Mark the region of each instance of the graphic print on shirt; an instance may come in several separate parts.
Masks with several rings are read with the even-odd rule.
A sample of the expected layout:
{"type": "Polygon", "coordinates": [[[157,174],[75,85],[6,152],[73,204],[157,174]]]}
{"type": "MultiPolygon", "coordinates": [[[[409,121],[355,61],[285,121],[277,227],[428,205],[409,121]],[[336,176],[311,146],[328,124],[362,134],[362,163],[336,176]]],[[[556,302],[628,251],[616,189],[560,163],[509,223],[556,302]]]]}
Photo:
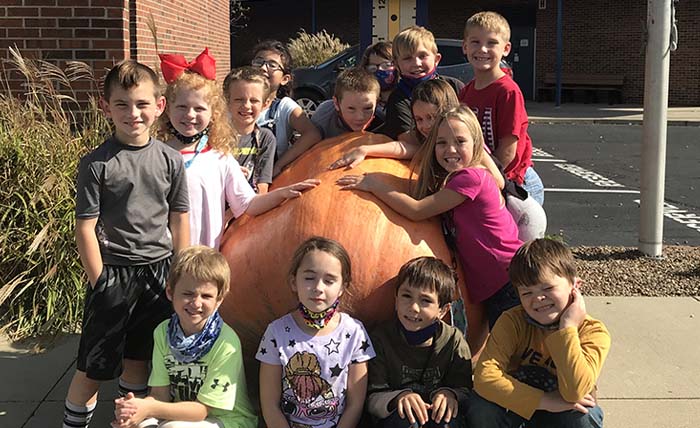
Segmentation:
{"type": "MultiPolygon", "coordinates": [[[[490,151],[495,151],[495,146],[493,124],[493,108],[489,107],[486,107],[480,120],[484,140],[490,151]]],[[[479,119],[479,109],[475,107],[472,107],[472,110],[479,119]]]]}
{"type": "MultiPolygon", "coordinates": [[[[198,361],[190,363],[179,363],[171,354],[164,358],[165,366],[169,375],[171,396],[180,398],[178,401],[196,401],[199,391],[202,386],[208,370],[208,366],[198,361]]],[[[218,378],[213,381],[218,385],[218,378]]],[[[219,385],[223,387],[228,387],[228,385],[219,385]]]]}
{"type": "MultiPolygon", "coordinates": [[[[296,352],[284,368],[284,376],[282,380],[283,389],[282,394],[282,412],[293,417],[303,418],[309,421],[318,421],[318,425],[322,425],[338,417],[339,398],[335,396],[330,385],[321,375],[321,367],[316,355],[308,352],[296,352]]],[[[292,428],[300,428],[309,426],[291,422],[292,428]]]]}
{"type": "Polygon", "coordinates": [[[402,365],[401,370],[401,388],[409,388],[422,395],[434,390],[439,385],[442,378],[442,375],[439,367],[414,368],[402,365]]]}

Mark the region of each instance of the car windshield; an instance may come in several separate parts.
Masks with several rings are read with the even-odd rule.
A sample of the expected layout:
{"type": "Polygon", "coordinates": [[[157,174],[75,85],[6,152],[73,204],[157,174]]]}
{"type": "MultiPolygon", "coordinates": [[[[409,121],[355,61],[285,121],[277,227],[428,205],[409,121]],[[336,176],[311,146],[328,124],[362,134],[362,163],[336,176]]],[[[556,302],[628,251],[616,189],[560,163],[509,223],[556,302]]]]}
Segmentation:
{"type": "Polygon", "coordinates": [[[317,65],[316,67],[319,68],[325,67],[339,58],[352,52],[352,51],[356,51],[358,50],[358,46],[357,45],[346,49],[325,61],[317,65]]]}

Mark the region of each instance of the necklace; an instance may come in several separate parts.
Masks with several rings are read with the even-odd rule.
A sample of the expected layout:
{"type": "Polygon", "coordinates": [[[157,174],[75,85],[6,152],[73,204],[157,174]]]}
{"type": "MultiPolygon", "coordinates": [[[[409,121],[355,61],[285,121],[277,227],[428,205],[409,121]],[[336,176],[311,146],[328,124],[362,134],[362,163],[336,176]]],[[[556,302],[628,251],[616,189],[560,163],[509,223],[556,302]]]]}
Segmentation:
{"type": "Polygon", "coordinates": [[[171,134],[179,141],[184,145],[189,145],[201,139],[203,136],[208,135],[210,128],[208,126],[200,132],[192,136],[187,136],[183,135],[176,130],[170,121],[168,123],[168,129],[171,134]]]}
{"type": "Polygon", "coordinates": [[[330,307],[320,312],[315,312],[311,311],[307,308],[301,303],[299,303],[298,309],[300,313],[303,318],[306,325],[311,328],[319,330],[323,328],[327,323],[331,319],[335,313],[339,304],[339,300],[336,300],[330,307]]]}

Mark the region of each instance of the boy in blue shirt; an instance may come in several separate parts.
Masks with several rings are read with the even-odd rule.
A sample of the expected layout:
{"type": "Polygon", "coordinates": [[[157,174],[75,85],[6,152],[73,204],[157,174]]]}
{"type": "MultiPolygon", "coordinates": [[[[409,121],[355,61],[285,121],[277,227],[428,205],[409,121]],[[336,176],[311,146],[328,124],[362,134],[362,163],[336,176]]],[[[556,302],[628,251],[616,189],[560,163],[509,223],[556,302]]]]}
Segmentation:
{"type": "Polygon", "coordinates": [[[152,69],[133,60],[126,60],[116,65],[106,76],[101,107],[114,124],[115,134],[79,162],[76,198],[76,239],[81,261],[89,282],[85,300],[84,315],[76,371],[68,391],[62,427],[76,428],[87,427],[94,411],[100,382],[119,377],[120,393],[146,394],[147,365],[152,349],[152,330],[172,312],[165,294],[165,278],[169,269],[171,253],[189,244],[188,196],[185,170],[181,155],[161,142],[150,137],[150,129],[165,108],[165,98],[161,95],[157,76],[152,69]]]}

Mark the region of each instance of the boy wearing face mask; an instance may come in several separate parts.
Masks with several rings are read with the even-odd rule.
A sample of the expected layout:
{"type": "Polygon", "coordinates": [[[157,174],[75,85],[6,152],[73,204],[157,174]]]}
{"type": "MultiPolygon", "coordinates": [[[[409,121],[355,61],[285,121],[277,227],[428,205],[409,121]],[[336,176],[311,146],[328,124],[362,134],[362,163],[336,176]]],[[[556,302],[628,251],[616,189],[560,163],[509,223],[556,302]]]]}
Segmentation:
{"type": "Polygon", "coordinates": [[[371,126],[376,123],[379,126],[368,128],[374,132],[381,132],[379,127],[385,122],[386,114],[386,104],[391,93],[395,88],[398,81],[398,71],[394,63],[392,53],[392,44],[388,41],[381,41],[367,47],[360,61],[359,67],[365,69],[368,73],[373,74],[379,83],[381,91],[375,111],[375,118],[371,126]]]}
{"type": "Polygon", "coordinates": [[[442,261],[433,257],[418,257],[404,264],[398,272],[395,309],[396,318],[378,326],[371,335],[377,357],[369,361],[368,370],[369,374],[367,408],[374,419],[376,428],[406,428],[413,425],[428,427],[461,426],[469,392],[472,386],[471,354],[462,332],[440,320],[449,310],[456,286],[454,272],[442,261]]]}
{"type": "Polygon", "coordinates": [[[400,135],[411,131],[414,126],[411,108],[411,95],[414,88],[425,81],[437,78],[447,81],[458,95],[465,85],[458,79],[447,76],[438,76],[437,67],[441,59],[433,33],[423,27],[413,26],[405,29],[395,36],[393,41],[392,50],[394,62],[399,69],[400,80],[388,99],[386,107],[386,119],[382,132],[393,139],[399,139],[400,135]]]}

